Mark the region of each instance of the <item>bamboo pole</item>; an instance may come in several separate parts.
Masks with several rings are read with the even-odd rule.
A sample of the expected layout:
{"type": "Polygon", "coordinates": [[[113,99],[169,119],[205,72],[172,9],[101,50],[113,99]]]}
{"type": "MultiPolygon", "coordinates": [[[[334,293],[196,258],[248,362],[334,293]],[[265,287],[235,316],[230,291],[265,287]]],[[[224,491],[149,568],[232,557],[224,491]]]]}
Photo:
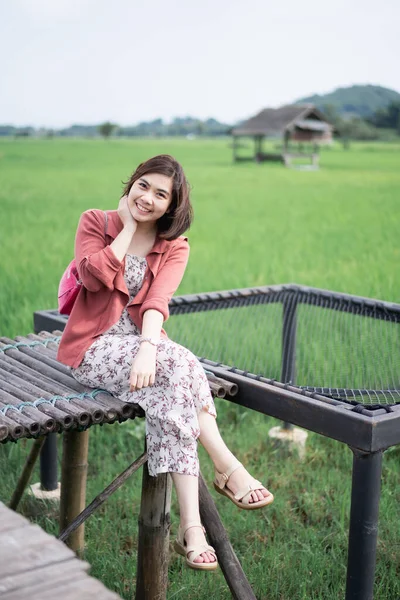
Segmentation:
{"type": "Polygon", "coordinates": [[[39,438],[34,441],[29,454],[26,461],[22,472],[16,486],[9,504],[9,508],[16,511],[25,489],[29,482],[35,464],[46,438],[44,437],[39,438]]]}
{"type": "MultiPolygon", "coordinates": [[[[20,350],[12,349],[6,350],[5,354],[12,360],[29,368],[39,377],[44,377],[53,381],[56,385],[60,384],[60,388],[55,391],[60,394],[66,390],[69,394],[75,391],[79,393],[86,392],[91,389],[80,384],[69,374],[65,376],[63,369],[64,365],[52,360],[53,366],[46,364],[46,360],[42,361],[44,357],[27,348],[21,347],[20,350]]],[[[99,395],[92,399],[78,400],[69,401],[70,407],[79,406],[81,410],[67,410],[68,414],[79,415],[82,413],[82,408],[87,409],[91,407],[96,411],[102,410],[104,414],[104,419],[108,422],[114,422],[117,417],[121,412],[125,418],[129,418],[134,411],[133,407],[123,408],[125,404],[119,401],[111,406],[102,398],[111,398],[107,393],[99,395]]],[[[90,411],[93,420],[97,423],[99,413],[94,413],[90,411]]],[[[0,348],[5,345],[0,342],[0,348]]],[[[63,401],[57,401],[56,405],[63,401]]]]}
{"type": "Polygon", "coordinates": [[[227,394],[231,396],[235,396],[238,392],[238,388],[237,384],[228,381],[218,377],[213,374],[209,373],[206,373],[207,378],[209,381],[219,385],[223,389],[225,394],[227,394]]]}
{"type": "Polygon", "coordinates": [[[219,398],[224,398],[225,396],[225,391],[223,387],[216,383],[210,380],[208,382],[211,391],[213,395],[219,398]]]}
{"type": "MultiPolygon", "coordinates": [[[[35,418],[37,413],[32,414],[28,406],[24,412],[25,414],[18,410],[7,410],[7,417],[16,423],[26,428],[30,435],[36,435],[40,433],[41,427],[39,420],[35,418]]],[[[0,408],[4,408],[8,405],[15,406],[19,406],[21,402],[10,394],[0,389],[0,408]]]]}
{"type": "MultiPolygon", "coordinates": [[[[30,366],[44,375],[53,379],[60,383],[81,393],[89,390],[91,388],[84,386],[78,382],[71,376],[69,368],[55,360],[50,361],[53,364],[44,364],[39,358],[38,352],[26,347],[21,347],[17,354],[21,352],[31,358],[31,362],[30,366]],[[67,374],[65,371],[67,368],[67,374]]],[[[118,414],[125,418],[129,418],[134,414],[135,409],[133,404],[125,403],[106,393],[95,397],[97,398],[92,400],[102,406],[110,406],[117,410],[118,414]]],[[[29,339],[19,336],[19,340],[29,342],[29,339]]],[[[40,351],[40,359],[44,356],[40,351]]],[[[7,338],[0,338],[0,340],[7,340],[7,338]]],[[[7,343],[12,343],[12,340],[8,340],[7,343]]],[[[15,351],[10,349],[8,352],[15,351]]],[[[16,357],[18,361],[20,357],[16,357]]],[[[41,350],[45,349],[44,346],[41,350]]]]}
{"type": "Polygon", "coordinates": [[[136,598],[142,600],[165,600],[167,592],[170,518],[171,489],[172,485],[170,476],[166,473],[160,474],[156,477],[150,477],[146,463],[143,470],[141,505],[139,519],[139,533],[136,584],[136,598]]]}
{"type": "MultiPolygon", "coordinates": [[[[43,414],[48,416],[64,429],[70,428],[74,424],[74,420],[71,415],[69,408],[67,412],[60,410],[66,403],[61,401],[58,407],[45,403],[40,404],[35,407],[24,407],[23,412],[30,416],[30,420],[36,417],[40,420],[44,418],[43,414]],[[39,411],[39,417],[35,411],[39,411]]],[[[21,377],[28,381],[31,378],[21,368],[21,373],[17,379],[17,384],[13,379],[15,386],[17,386],[21,377]]],[[[30,396],[29,402],[33,402],[40,397],[46,397],[43,393],[33,392],[34,395],[30,396]]],[[[21,403],[19,399],[14,398],[14,402],[10,401],[10,404],[18,405],[21,403]]],[[[78,417],[82,411],[75,411],[75,415],[78,417]]],[[[12,390],[14,393],[15,387],[11,387],[12,390]]],[[[51,395],[46,398],[51,399],[51,395]]],[[[15,368],[13,373],[16,374],[15,368]]],[[[39,386],[40,382],[36,381],[39,386]]],[[[55,425],[53,429],[57,429],[55,425]]]]}
{"type": "MultiPolygon", "coordinates": [[[[90,422],[90,417],[89,413],[72,405],[66,400],[61,399],[57,401],[58,407],[51,407],[51,405],[44,403],[38,407],[28,406],[24,407],[22,411],[34,418],[41,424],[44,433],[48,433],[55,430],[56,426],[56,418],[46,416],[44,413],[55,414],[55,409],[63,409],[60,416],[61,424],[65,413],[74,417],[79,426],[87,426],[90,422]]],[[[33,386],[21,382],[21,386],[25,388],[24,390],[19,389],[19,379],[8,374],[9,379],[14,382],[14,385],[9,385],[3,378],[0,369],[0,375],[1,387],[7,392],[23,402],[28,402],[32,404],[41,397],[50,400],[53,396],[33,386]],[[30,388],[30,392],[26,391],[30,388]]]]}
{"type": "MultiPolygon", "coordinates": [[[[86,495],[87,463],[89,436],[89,431],[78,432],[74,431],[69,431],[64,433],[63,438],[63,450],[61,476],[60,522],[60,531],[63,531],[82,511],[85,507],[86,495]]],[[[84,525],[82,525],[70,535],[67,541],[68,546],[77,553],[83,551],[84,547],[84,525]]]]}
{"type": "MultiPolygon", "coordinates": [[[[0,423],[0,441],[2,441],[6,439],[9,435],[9,431],[7,426],[6,423],[2,422],[4,423],[0,423]]],[[[3,417],[1,414],[0,419],[1,422],[3,418],[3,417]]]]}
{"type": "MultiPolygon", "coordinates": [[[[43,391],[48,392],[51,396],[65,394],[71,394],[72,390],[64,385],[53,381],[29,367],[22,367],[20,363],[9,357],[0,354],[0,367],[15,376],[23,379],[43,391]]],[[[104,411],[97,405],[89,400],[81,401],[77,399],[75,400],[70,400],[69,403],[85,409],[89,408],[92,420],[95,423],[103,421],[104,417],[104,411]]],[[[39,406],[39,410],[43,410],[48,405],[44,404],[39,406]]]]}
{"type": "MultiPolygon", "coordinates": [[[[24,362],[28,366],[52,379],[56,379],[57,382],[65,385],[71,389],[71,384],[75,384],[81,390],[85,388],[72,377],[69,368],[56,360],[54,353],[51,358],[30,347],[22,346],[18,349],[12,348],[5,350],[5,354],[10,356],[20,362],[24,362]],[[22,357],[30,357],[29,361],[22,357]],[[46,365],[42,371],[41,367],[44,365],[46,365]]],[[[0,340],[0,346],[8,344],[13,344],[14,340],[2,337],[0,340]]],[[[30,343],[30,339],[18,337],[21,342],[30,343]]],[[[46,348],[42,347],[41,350],[46,348]]]]}
{"type": "Polygon", "coordinates": [[[211,545],[215,548],[220,566],[229,587],[234,600],[256,600],[254,593],[243,571],[239,561],[231,545],[226,531],[222,523],[214,502],[200,472],[199,481],[199,491],[200,513],[202,522],[206,530],[211,545]]]}
{"type": "Polygon", "coordinates": [[[29,436],[29,432],[25,426],[9,418],[8,416],[1,414],[0,417],[0,421],[2,425],[7,427],[8,431],[8,439],[15,441],[20,438],[29,436]]]}
{"type": "Polygon", "coordinates": [[[145,452],[137,459],[123,472],[116,478],[99,494],[95,498],[66,528],[66,529],[59,534],[58,538],[63,541],[79,526],[86,521],[88,517],[92,515],[95,510],[102,504],[135,472],[147,461],[147,453],[145,452]]]}
{"type": "MultiPolygon", "coordinates": [[[[12,349],[6,350],[6,354],[10,354],[12,352],[19,352],[38,361],[40,356],[40,361],[57,370],[67,376],[71,378],[70,369],[71,368],[57,361],[55,351],[50,350],[44,346],[30,347],[25,347],[23,346],[18,349],[12,349]]],[[[0,338],[0,341],[2,342],[7,338],[0,338]]]]}

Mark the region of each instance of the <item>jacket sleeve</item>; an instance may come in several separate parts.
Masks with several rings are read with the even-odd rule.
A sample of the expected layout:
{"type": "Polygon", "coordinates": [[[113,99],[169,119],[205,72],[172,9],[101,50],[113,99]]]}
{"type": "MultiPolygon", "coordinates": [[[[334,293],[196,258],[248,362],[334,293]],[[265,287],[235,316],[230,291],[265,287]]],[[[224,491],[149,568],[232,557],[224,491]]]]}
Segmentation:
{"type": "Polygon", "coordinates": [[[111,248],[105,242],[105,217],[103,211],[95,210],[88,210],[82,214],[78,226],[75,242],[75,258],[79,275],[85,288],[90,291],[94,292],[98,291],[104,286],[112,291],[114,288],[114,279],[122,264],[117,258],[111,248]]]}
{"type": "Polygon", "coordinates": [[[166,261],[162,267],[158,272],[148,292],[146,299],[141,306],[139,311],[139,315],[142,319],[145,312],[150,309],[155,309],[162,313],[165,321],[169,318],[169,311],[168,304],[182,280],[188,260],[190,250],[187,238],[178,238],[177,243],[171,251],[166,261]]]}

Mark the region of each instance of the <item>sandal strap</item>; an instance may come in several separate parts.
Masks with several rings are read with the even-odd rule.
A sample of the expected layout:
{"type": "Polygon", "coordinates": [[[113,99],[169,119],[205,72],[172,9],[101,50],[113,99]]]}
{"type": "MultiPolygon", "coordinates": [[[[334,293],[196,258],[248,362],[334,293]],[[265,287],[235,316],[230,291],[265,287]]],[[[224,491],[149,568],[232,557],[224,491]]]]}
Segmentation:
{"type": "MultiPolygon", "coordinates": [[[[241,489],[233,496],[237,500],[241,500],[243,501],[251,492],[264,488],[263,484],[257,480],[253,480],[252,483],[241,489]]],[[[243,503],[247,503],[245,500],[243,503]]]]}
{"type": "Polygon", "coordinates": [[[202,554],[206,552],[211,552],[217,560],[216,552],[215,550],[212,546],[205,544],[197,544],[199,545],[185,547],[186,557],[188,557],[191,562],[192,562],[198,557],[202,554]],[[189,558],[189,554],[193,551],[193,555],[189,558]]]}
{"type": "Polygon", "coordinates": [[[231,465],[226,471],[227,472],[223,473],[218,472],[215,468],[215,480],[217,485],[222,489],[225,487],[228,481],[230,476],[239,468],[243,466],[241,462],[236,459],[235,459],[231,465]]]}
{"type": "Polygon", "coordinates": [[[182,539],[183,541],[187,530],[193,527],[198,527],[202,528],[203,532],[205,532],[204,526],[202,525],[200,521],[191,521],[187,523],[186,523],[183,529],[180,525],[179,527],[180,532],[182,539]]]}

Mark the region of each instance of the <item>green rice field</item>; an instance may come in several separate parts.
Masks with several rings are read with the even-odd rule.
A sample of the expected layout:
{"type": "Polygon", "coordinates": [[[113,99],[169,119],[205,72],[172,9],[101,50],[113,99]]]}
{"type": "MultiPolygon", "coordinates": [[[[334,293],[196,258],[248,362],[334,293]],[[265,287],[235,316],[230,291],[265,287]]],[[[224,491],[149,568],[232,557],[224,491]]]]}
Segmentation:
{"type": "MultiPolygon", "coordinates": [[[[33,330],[32,315],[35,310],[56,308],[59,277],[72,257],[75,231],[81,212],[89,208],[116,209],[124,182],[138,163],[157,153],[170,153],[182,162],[192,187],[195,221],[189,233],[191,252],[189,264],[178,293],[185,294],[292,282],[400,303],[400,144],[353,144],[347,152],[338,145],[322,151],[319,171],[286,169],[280,164],[233,163],[229,139],[112,139],[108,141],[85,139],[0,139],[0,337],[22,335],[33,330]]],[[[225,498],[214,496],[234,548],[259,600],[337,600],[344,597],[351,480],[351,450],[334,441],[309,432],[305,461],[270,446],[268,432],[276,420],[217,399],[220,429],[228,444],[256,477],[263,480],[276,497],[272,506],[260,511],[240,511],[225,498]]],[[[85,558],[92,566],[92,574],[127,600],[134,594],[141,477],[138,473],[87,521],[85,558]]],[[[375,594],[375,600],[400,600],[400,446],[386,452],[384,458],[375,594]]],[[[144,422],[137,421],[91,429],[87,502],[89,502],[143,450],[144,422]]],[[[268,326],[261,341],[257,338],[263,320],[256,316],[243,326],[234,320],[208,319],[206,315],[195,331],[207,330],[207,342],[215,332],[218,339],[216,354],[223,351],[243,368],[260,372],[260,353],[269,356],[268,326]]],[[[231,597],[221,572],[201,573],[184,568],[182,559],[171,551],[168,600],[227,599],[231,597]]],[[[7,503],[32,441],[25,440],[0,446],[1,500],[7,503]]],[[[212,465],[200,447],[201,469],[207,481],[212,482],[212,465]]],[[[49,532],[57,533],[57,520],[41,517],[38,522],[49,532]]],[[[271,347],[271,377],[279,377],[279,362],[271,347]]],[[[378,357],[382,364],[395,360],[388,345],[378,357]]],[[[177,506],[174,498],[172,513],[172,536],[178,528],[177,506]]],[[[308,347],[307,362],[314,360],[320,349],[308,347]]],[[[350,350],[351,340],[345,339],[344,357],[350,350]]],[[[176,326],[173,317],[169,326],[172,338],[176,326]]],[[[334,347],[340,349],[340,338],[334,347]]]]}

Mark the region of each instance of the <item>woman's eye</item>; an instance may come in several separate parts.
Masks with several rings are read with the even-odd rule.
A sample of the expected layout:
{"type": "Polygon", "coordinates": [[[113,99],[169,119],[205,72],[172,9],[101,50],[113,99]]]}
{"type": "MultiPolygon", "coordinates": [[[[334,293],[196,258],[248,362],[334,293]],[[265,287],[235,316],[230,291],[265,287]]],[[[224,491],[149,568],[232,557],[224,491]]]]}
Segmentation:
{"type": "Polygon", "coordinates": [[[146,186],[144,182],[139,182],[139,186],[145,188],[146,186]]]}

